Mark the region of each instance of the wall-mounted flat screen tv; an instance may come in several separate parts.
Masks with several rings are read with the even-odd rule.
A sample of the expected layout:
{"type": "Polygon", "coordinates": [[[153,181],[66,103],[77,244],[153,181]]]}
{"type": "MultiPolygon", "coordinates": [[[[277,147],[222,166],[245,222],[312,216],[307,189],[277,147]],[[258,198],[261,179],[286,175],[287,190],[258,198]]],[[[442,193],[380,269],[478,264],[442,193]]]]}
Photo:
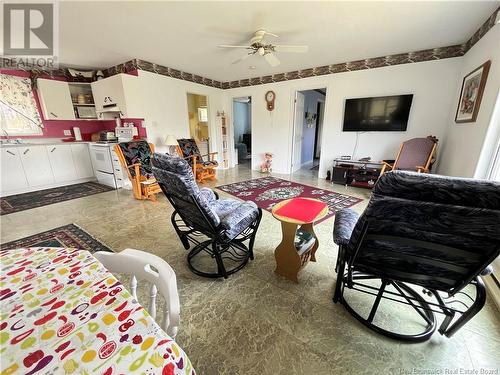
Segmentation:
{"type": "Polygon", "coordinates": [[[408,122],[409,114],[413,98],[412,94],[405,95],[378,97],[374,97],[351,99],[346,99],[344,116],[343,131],[406,131],[408,122]]]}

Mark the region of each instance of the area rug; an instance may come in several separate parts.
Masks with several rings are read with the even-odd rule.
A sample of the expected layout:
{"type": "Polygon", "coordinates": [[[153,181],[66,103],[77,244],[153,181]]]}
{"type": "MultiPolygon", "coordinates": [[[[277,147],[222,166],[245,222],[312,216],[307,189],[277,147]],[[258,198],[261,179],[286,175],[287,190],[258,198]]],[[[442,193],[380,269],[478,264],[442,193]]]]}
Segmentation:
{"type": "Polygon", "coordinates": [[[314,198],[325,202],[329,208],[329,213],[320,222],[334,216],[337,211],[354,205],[362,201],[362,199],[347,195],[289,181],[273,177],[265,177],[226,185],[219,186],[216,188],[241,199],[254,202],[261,208],[271,212],[272,208],[280,201],[296,197],[301,197],[314,198]]]}
{"type": "Polygon", "coordinates": [[[59,187],[32,192],[14,195],[0,198],[0,215],[3,215],[43,206],[83,197],[113,190],[113,188],[93,182],[87,182],[83,183],[59,187]]]}
{"type": "Polygon", "coordinates": [[[81,228],[75,224],[69,224],[17,240],[0,245],[0,250],[30,247],[60,247],[73,248],[90,251],[92,253],[99,251],[103,251],[114,252],[110,248],[81,228]]]}

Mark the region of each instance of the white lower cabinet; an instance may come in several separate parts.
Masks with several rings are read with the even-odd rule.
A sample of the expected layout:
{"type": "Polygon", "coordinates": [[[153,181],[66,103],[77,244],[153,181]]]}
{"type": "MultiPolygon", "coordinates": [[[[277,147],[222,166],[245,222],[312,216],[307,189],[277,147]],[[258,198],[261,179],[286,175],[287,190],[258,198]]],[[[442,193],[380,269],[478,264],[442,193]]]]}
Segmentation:
{"type": "Polygon", "coordinates": [[[73,160],[72,151],[70,145],[49,145],[51,146],[46,146],[55,182],[65,182],[75,180],[77,179],[75,164],[73,160]]]}
{"type": "Polygon", "coordinates": [[[33,187],[47,185],[54,183],[54,177],[47,152],[46,146],[27,146],[25,147],[19,147],[20,155],[23,167],[29,187],[33,187]]]}
{"type": "Polygon", "coordinates": [[[94,176],[94,173],[88,145],[86,144],[75,144],[71,145],[71,149],[75,166],[77,178],[89,178],[94,176]]]}
{"type": "Polygon", "coordinates": [[[10,191],[22,189],[28,187],[28,183],[24,171],[19,153],[19,149],[14,148],[10,149],[1,148],[1,183],[2,191],[10,191]]]}
{"type": "Polygon", "coordinates": [[[5,196],[48,188],[91,180],[95,176],[90,156],[88,143],[74,144],[60,144],[49,145],[26,145],[1,148],[1,169],[0,192],[1,196],[5,196]]]}

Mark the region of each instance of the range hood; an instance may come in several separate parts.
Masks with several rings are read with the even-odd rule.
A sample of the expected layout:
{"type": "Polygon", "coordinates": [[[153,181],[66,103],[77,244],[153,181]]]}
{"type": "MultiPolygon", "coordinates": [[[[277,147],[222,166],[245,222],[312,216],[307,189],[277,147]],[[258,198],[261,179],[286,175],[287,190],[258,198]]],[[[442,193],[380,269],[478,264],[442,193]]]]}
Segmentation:
{"type": "Polygon", "coordinates": [[[110,104],[103,106],[103,109],[98,111],[101,113],[107,113],[116,112],[121,113],[121,111],[118,105],[116,104],[110,104]]]}
{"type": "Polygon", "coordinates": [[[102,110],[97,111],[97,113],[98,119],[105,120],[109,120],[117,118],[120,118],[124,115],[117,104],[109,104],[104,106],[102,110]]]}

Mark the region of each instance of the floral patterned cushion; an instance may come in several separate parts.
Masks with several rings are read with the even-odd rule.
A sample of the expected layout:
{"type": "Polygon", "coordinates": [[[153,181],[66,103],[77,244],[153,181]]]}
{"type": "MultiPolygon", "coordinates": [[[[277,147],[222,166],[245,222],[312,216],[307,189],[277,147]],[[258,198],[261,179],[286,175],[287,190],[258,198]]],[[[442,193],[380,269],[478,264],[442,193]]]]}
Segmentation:
{"type": "Polygon", "coordinates": [[[180,148],[183,154],[183,157],[189,159],[186,159],[192,167],[192,158],[187,157],[193,156],[197,156],[196,163],[201,165],[205,167],[213,167],[218,166],[217,161],[213,160],[203,160],[200,152],[195,140],[193,139],[178,139],[177,141],[180,148]]]}
{"type": "Polygon", "coordinates": [[[199,188],[195,182],[192,170],[186,161],[178,157],[156,153],[152,157],[153,172],[157,180],[164,188],[184,221],[190,226],[198,230],[211,231],[211,227],[219,229],[226,240],[231,241],[243,231],[258,217],[259,211],[257,205],[252,202],[247,202],[231,199],[225,199],[219,200],[213,191],[208,188],[199,188]]]}
{"type": "Polygon", "coordinates": [[[165,189],[177,206],[179,213],[183,219],[189,226],[200,227],[205,230],[211,230],[210,225],[217,228],[221,222],[211,207],[215,195],[210,194],[204,189],[200,190],[195,182],[192,170],[187,161],[178,157],[165,154],[155,153],[152,158],[153,172],[157,180],[165,189]],[[198,208],[197,203],[210,222],[207,224],[203,215],[198,208]]]}
{"type": "MultiPolygon", "coordinates": [[[[151,162],[151,149],[147,141],[142,140],[138,141],[135,141],[119,143],[120,148],[126,161],[127,165],[132,165],[138,163],[140,164],[140,172],[141,176],[145,176],[147,178],[153,177],[152,167],[151,162]]],[[[131,175],[135,177],[135,172],[134,168],[129,168],[131,175]]]]}
{"type": "Polygon", "coordinates": [[[254,202],[248,201],[244,202],[232,199],[221,199],[214,202],[213,209],[220,219],[221,225],[225,230],[224,235],[228,241],[235,238],[253,222],[258,217],[258,207],[254,202]]]}
{"type": "MultiPolygon", "coordinates": [[[[197,163],[202,163],[203,161],[200,155],[201,155],[198,147],[194,139],[178,139],[177,141],[180,148],[182,152],[184,158],[187,158],[191,156],[197,156],[197,163]]],[[[192,163],[192,159],[191,158],[187,159],[186,159],[191,166],[192,163]]]]}

